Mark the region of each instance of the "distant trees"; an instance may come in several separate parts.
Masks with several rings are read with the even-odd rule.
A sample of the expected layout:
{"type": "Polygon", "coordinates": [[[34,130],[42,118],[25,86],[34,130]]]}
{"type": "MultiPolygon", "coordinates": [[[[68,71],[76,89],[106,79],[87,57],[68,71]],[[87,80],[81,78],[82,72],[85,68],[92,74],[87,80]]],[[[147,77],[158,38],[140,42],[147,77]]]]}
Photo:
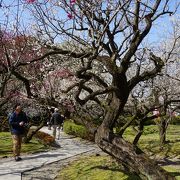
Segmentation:
{"type": "MultiPolygon", "coordinates": [[[[145,44],[146,38],[150,34],[155,22],[166,15],[172,15],[178,10],[176,5],[168,0],[164,1],[160,0],[150,1],[132,0],[134,1],[116,0],[111,1],[91,0],[82,0],[68,1],[64,0],[59,1],[29,1],[29,9],[34,13],[30,14],[36,19],[34,26],[36,33],[36,39],[41,42],[41,46],[46,50],[36,57],[31,58],[26,61],[18,61],[15,72],[20,72],[14,75],[17,78],[25,85],[27,94],[30,97],[38,98],[34,94],[27,74],[27,70],[30,66],[29,73],[38,65],[42,66],[42,61],[48,57],[53,57],[58,54],[64,57],[70,62],[69,67],[76,77],[75,81],[67,88],[66,92],[73,92],[76,101],[82,109],[87,105],[95,104],[103,111],[103,117],[99,126],[88,118],[84,118],[82,122],[87,126],[89,130],[95,137],[95,141],[102,150],[114,157],[131,171],[144,178],[145,177],[152,179],[175,179],[149,159],[138,147],[127,142],[122,138],[123,130],[127,127],[121,127],[121,135],[116,134],[112,131],[119,117],[123,112],[125,105],[127,104],[130,93],[137,87],[142,85],[146,82],[152,80],[157,83],[156,76],[161,74],[163,69],[168,62],[174,52],[174,48],[167,53],[167,57],[162,56],[162,54],[158,54],[155,49],[145,44]],[[57,46],[57,42],[65,42],[66,46],[57,46]]],[[[47,92],[55,92],[51,85],[47,92]]],[[[51,83],[53,79],[52,77],[49,82],[46,75],[45,81],[51,83]]],[[[85,113],[83,117],[89,117],[85,113]]],[[[38,76],[37,71],[33,73],[38,76]]],[[[49,96],[55,97],[53,93],[49,96]]],[[[38,82],[35,77],[35,84],[38,82]]],[[[56,65],[61,66],[60,62],[56,65]]]]}
{"type": "MultiPolygon", "coordinates": [[[[162,149],[166,141],[166,130],[170,121],[172,118],[175,108],[177,111],[177,107],[179,107],[180,100],[179,93],[179,88],[180,84],[179,77],[179,70],[178,55],[180,39],[178,26],[177,19],[173,19],[171,22],[171,26],[173,30],[172,33],[168,34],[156,49],[166,63],[160,74],[156,77],[146,82],[141,83],[133,89],[131,93],[133,95],[129,98],[128,103],[135,112],[137,111],[141,112],[142,119],[144,117],[144,122],[150,118],[157,120],[155,121],[159,128],[160,136],[160,145],[162,149]],[[150,116],[149,112],[153,113],[155,110],[159,112],[159,115],[155,116],[150,116]]],[[[129,73],[129,77],[134,72],[134,68],[139,65],[135,64],[134,65],[129,73]]],[[[142,62],[139,66],[139,68],[145,68],[142,62]]],[[[141,125],[142,127],[142,122],[143,121],[139,120],[141,125]]]]}
{"type": "Polygon", "coordinates": [[[84,122],[91,132],[95,134],[95,140],[99,147],[109,154],[115,157],[129,168],[138,174],[142,174],[157,180],[160,176],[165,179],[171,177],[153,164],[140,152],[135,150],[133,146],[123,140],[121,136],[118,136],[113,133],[113,128],[127,101],[130,93],[135,87],[142,82],[152,79],[160,73],[166,62],[163,58],[158,56],[151,48],[143,45],[145,38],[149,33],[155,22],[160,17],[167,14],[172,15],[177,9],[171,10],[169,1],[163,1],[157,0],[153,2],[135,1],[74,1],[61,1],[55,1],[44,4],[34,3],[33,11],[37,22],[36,27],[39,33],[39,37],[48,39],[50,43],[54,43],[58,38],[62,40],[66,39],[70,40],[68,44],[74,45],[74,48],[68,48],[64,49],[51,47],[56,51],[63,51],[60,53],[68,56],[81,59],[80,66],[76,71],[76,77],[80,80],[68,89],[69,91],[76,87],[75,99],[82,107],[91,102],[95,102],[104,109],[104,117],[100,126],[97,127],[88,121],[84,122]],[[145,65],[137,67],[132,75],[128,78],[127,73],[131,68],[134,63],[145,65]],[[98,74],[95,66],[102,64],[104,71],[98,74]],[[60,19],[59,13],[66,13],[60,19]],[[99,98],[104,95],[104,101],[99,98]],[[105,77],[110,77],[108,82],[105,77]],[[92,82],[97,86],[92,86],[92,82]]]}

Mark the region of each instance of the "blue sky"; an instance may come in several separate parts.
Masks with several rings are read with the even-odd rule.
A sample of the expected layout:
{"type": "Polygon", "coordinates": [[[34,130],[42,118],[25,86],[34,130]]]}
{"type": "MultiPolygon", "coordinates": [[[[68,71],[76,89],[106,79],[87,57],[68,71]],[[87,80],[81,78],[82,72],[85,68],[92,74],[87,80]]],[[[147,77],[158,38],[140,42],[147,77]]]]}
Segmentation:
{"type": "MultiPolygon", "coordinates": [[[[22,21],[24,24],[24,26],[29,25],[31,21],[31,17],[27,10],[25,10],[25,7],[29,6],[31,6],[24,2],[26,2],[26,0],[4,0],[0,0],[0,2],[3,1],[2,6],[0,9],[0,22],[2,25],[3,21],[3,17],[5,17],[5,15],[6,14],[2,13],[6,11],[5,5],[8,6],[10,6],[10,12],[11,16],[9,20],[11,23],[13,22],[15,18],[14,17],[14,13],[15,15],[18,9],[16,8],[18,8],[17,4],[20,3],[21,5],[19,8],[20,11],[19,16],[21,16],[22,21]]],[[[154,26],[151,31],[148,37],[148,39],[151,43],[152,42],[156,41],[155,42],[159,41],[159,40],[165,31],[170,31],[172,30],[172,26],[170,22],[173,17],[174,16],[165,15],[165,17],[163,18],[158,19],[155,23],[154,26]]],[[[176,0],[172,0],[170,1],[171,3],[170,8],[174,8],[176,0]]],[[[180,7],[177,14],[180,16],[180,7]]],[[[64,15],[66,14],[61,14],[64,15]]]]}

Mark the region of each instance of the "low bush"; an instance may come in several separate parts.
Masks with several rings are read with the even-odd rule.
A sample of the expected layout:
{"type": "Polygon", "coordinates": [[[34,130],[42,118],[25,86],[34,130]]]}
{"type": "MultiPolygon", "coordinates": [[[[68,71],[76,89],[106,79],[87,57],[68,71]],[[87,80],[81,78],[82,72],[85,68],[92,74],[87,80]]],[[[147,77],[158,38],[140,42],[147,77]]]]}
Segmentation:
{"type": "Polygon", "coordinates": [[[180,125],[180,116],[175,116],[174,118],[173,116],[170,122],[170,124],[176,125],[180,125]]]}
{"type": "Polygon", "coordinates": [[[0,132],[9,132],[9,127],[8,118],[5,116],[0,116],[0,132]]]}
{"type": "Polygon", "coordinates": [[[63,127],[65,132],[65,133],[79,137],[83,139],[92,140],[90,141],[94,140],[94,139],[93,135],[90,134],[86,128],[87,127],[82,126],[84,125],[79,125],[75,124],[72,120],[69,120],[65,121],[65,122],[63,127]]]}
{"type": "Polygon", "coordinates": [[[41,140],[43,144],[51,146],[53,143],[54,145],[55,140],[54,137],[50,136],[50,135],[40,131],[39,131],[35,134],[35,138],[40,139],[41,140]]]}
{"type": "MultiPolygon", "coordinates": [[[[50,135],[44,132],[38,131],[34,136],[35,138],[39,140],[39,141],[45,145],[52,146],[54,146],[55,142],[54,136],[53,138],[51,135],[50,135]]],[[[29,134],[31,130],[32,132],[32,128],[30,131],[29,129],[29,134]]]]}

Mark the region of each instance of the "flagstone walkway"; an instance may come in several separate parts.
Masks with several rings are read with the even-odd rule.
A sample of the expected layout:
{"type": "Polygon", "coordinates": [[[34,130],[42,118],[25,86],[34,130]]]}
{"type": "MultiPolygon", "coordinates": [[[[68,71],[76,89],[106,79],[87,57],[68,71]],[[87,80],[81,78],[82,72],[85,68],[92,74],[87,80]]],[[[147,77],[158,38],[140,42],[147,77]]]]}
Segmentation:
{"type": "MultiPolygon", "coordinates": [[[[62,160],[62,161],[68,158],[71,158],[82,154],[85,153],[96,151],[98,148],[95,144],[67,135],[63,132],[61,132],[61,136],[59,141],[58,139],[57,142],[61,147],[55,150],[53,150],[36,154],[33,154],[22,156],[23,160],[18,162],[15,162],[13,158],[1,159],[0,162],[0,180],[22,180],[24,179],[22,175],[25,172],[30,171],[34,169],[37,169],[46,165],[56,163],[62,160]]],[[[49,134],[52,134],[52,131],[47,129],[47,127],[44,127],[40,130],[49,134]]]]}

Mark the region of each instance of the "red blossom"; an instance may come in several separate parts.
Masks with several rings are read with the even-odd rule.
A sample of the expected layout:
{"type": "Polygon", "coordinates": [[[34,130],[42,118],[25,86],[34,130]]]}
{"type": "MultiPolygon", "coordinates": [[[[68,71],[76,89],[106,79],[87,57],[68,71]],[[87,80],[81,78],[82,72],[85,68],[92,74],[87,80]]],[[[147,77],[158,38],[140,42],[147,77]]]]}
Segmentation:
{"type": "Polygon", "coordinates": [[[37,0],[26,0],[27,3],[33,3],[37,0]]]}
{"type": "Polygon", "coordinates": [[[62,69],[55,71],[50,75],[57,78],[68,78],[72,76],[74,76],[72,72],[68,69],[62,69]]]}
{"type": "Polygon", "coordinates": [[[69,19],[73,19],[73,15],[70,13],[67,14],[67,15],[69,19]]]}
{"type": "Polygon", "coordinates": [[[77,0],[70,0],[70,4],[73,5],[76,1],[77,0]]]}

